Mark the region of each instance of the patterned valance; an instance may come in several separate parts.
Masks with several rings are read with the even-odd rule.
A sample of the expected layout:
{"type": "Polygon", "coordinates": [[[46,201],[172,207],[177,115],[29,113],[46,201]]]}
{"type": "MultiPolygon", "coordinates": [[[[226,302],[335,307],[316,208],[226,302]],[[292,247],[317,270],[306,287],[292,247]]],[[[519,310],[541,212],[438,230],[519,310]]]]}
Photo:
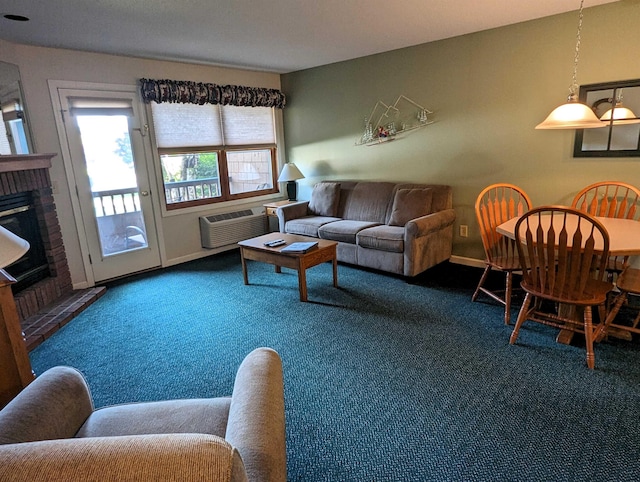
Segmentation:
{"type": "Polygon", "coordinates": [[[214,104],[254,107],[273,107],[283,109],[286,103],[285,95],[280,91],[276,89],[259,88],[233,85],[220,85],[209,83],[203,83],[186,81],[140,79],[142,99],[147,103],[154,101],[158,103],[168,102],[175,103],[189,103],[202,105],[207,103],[214,104]]]}

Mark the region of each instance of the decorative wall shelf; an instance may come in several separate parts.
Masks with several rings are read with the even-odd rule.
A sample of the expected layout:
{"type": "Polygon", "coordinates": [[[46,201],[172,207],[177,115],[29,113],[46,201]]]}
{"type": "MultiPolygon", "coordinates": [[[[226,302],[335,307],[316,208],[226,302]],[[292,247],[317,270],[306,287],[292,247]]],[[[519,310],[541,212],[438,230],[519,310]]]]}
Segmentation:
{"type": "Polygon", "coordinates": [[[393,105],[388,105],[381,101],[377,102],[372,110],[370,115],[365,119],[365,129],[363,135],[354,143],[359,146],[362,145],[370,146],[392,141],[410,131],[424,127],[434,122],[428,117],[434,113],[405,96],[401,94],[393,105]]]}

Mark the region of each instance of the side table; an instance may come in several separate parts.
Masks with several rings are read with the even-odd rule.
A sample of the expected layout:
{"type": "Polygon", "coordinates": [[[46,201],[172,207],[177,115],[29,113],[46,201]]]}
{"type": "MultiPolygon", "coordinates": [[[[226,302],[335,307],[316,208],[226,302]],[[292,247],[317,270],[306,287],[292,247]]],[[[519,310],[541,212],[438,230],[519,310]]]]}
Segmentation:
{"type": "Polygon", "coordinates": [[[277,213],[276,212],[278,207],[284,206],[295,203],[298,201],[283,200],[281,201],[276,201],[263,204],[264,209],[265,208],[267,231],[268,232],[278,231],[277,213]],[[275,218],[275,226],[276,227],[272,228],[272,222],[275,218]]]}
{"type": "Polygon", "coordinates": [[[11,285],[16,281],[5,271],[0,268],[0,409],[4,406],[36,377],[32,370],[28,353],[21,328],[20,321],[11,289],[11,285]]]}

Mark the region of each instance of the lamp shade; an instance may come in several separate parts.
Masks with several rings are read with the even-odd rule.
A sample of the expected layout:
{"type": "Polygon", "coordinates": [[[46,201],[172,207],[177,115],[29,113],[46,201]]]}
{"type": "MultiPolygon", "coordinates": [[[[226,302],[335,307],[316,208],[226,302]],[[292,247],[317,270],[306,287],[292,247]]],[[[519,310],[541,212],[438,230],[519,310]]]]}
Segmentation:
{"type": "Polygon", "coordinates": [[[635,124],[640,123],[640,119],[636,117],[635,113],[629,109],[625,107],[620,106],[620,104],[616,104],[615,108],[607,110],[600,118],[601,121],[610,122],[612,119],[612,112],[613,114],[613,124],[618,125],[635,124]]]}
{"type": "Polygon", "coordinates": [[[28,242],[14,234],[0,225],[0,269],[4,268],[12,263],[16,261],[28,251],[30,246],[28,242]]]}
{"type": "Polygon", "coordinates": [[[283,167],[278,179],[278,182],[286,182],[293,181],[304,178],[304,175],[300,171],[295,164],[291,163],[286,163],[283,167]]]}
{"type": "Polygon", "coordinates": [[[553,110],[544,121],[536,126],[536,129],[577,129],[598,128],[605,127],[606,123],[600,121],[591,108],[584,104],[570,99],[569,101],[553,110]]]}

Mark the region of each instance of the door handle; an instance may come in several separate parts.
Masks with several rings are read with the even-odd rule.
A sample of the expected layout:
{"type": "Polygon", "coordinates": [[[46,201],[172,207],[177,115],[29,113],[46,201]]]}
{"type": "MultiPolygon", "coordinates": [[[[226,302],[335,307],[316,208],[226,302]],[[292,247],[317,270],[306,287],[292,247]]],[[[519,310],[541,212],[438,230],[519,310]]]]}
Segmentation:
{"type": "Polygon", "coordinates": [[[147,191],[142,191],[139,193],[143,196],[149,196],[149,192],[147,191]]]}

